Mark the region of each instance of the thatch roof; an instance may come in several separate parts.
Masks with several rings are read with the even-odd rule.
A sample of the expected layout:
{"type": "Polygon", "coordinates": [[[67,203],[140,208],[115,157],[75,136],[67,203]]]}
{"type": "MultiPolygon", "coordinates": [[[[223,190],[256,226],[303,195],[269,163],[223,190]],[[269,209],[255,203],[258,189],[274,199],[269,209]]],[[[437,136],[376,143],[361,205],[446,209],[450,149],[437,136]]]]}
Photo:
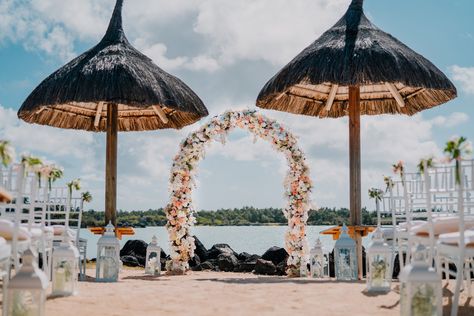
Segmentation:
{"type": "Polygon", "coordinates": [[[208,111],[198,96],[182,81],[159,68],[147,57],[131,46],[123,31],[121,13],[123,0],[117,0],[116,5],[107,32],[98,45],[74,59],[44,80],[28,97],[19,110],[18,116],[27,122],[72,129],[81,129],[95,131],[106,131],[107,104],[112,103],[119,108],[118,126],[119,131],[137,131],[167,128],[180,128],[208,115],[208,111]]]}
{"type": "Polygon", "coordinates": [[[321,117],[338,117],[347,115],[349,86],[359,86],[361,93],[361,114],[373,115],[387,113],[399,113],[412,115],[418,112],[444,103],[456,97],[456,89],[447,77],[429,61],[389,34],[385,33],[370,22],[363,12],[363,0],[353,0],[346,13],[337,23],[297,56],[271,79],[262,89],[257,100],[257,106],[263,108],[321,117]]]}

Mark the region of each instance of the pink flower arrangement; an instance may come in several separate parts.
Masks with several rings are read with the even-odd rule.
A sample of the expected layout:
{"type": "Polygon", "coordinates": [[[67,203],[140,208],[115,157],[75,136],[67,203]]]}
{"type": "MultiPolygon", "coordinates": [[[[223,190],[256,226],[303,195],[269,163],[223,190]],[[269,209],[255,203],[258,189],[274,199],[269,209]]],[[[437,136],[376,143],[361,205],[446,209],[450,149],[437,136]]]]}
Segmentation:
{"type": "Polygon", "coordinates": [[[289,254],[287,275],[294,276],[299,276],[300,266],[302,259],[308,252],[305,229],[308,215],[312,185],[303,152],[298,148],[296,138],[277,122],[251,110],[230,111],[213,118],[198,131],[190,134],[181,144],[179,153],[175,156],[171,172],[170,182],[171,202],[166,208],[167,226],[171,247],[171,261],[167,263],[167,268],[170,273],[184,274],[189,268],[188,262],[194,255],[195,244],[190,230],[195,222],[193,203],[191,193],[194,186],[198,162],[205,156],[205,146],[214,141],[219,141],[224,144],[228,133],[237,127],[248,130],[255,136],[270,142],[276,150],[284,154],[288,163],[289,169],[284,181],[285,193],[287,204],[283,212],[288,220],[288,228],[285,238],[285,247],[289,254]]]}

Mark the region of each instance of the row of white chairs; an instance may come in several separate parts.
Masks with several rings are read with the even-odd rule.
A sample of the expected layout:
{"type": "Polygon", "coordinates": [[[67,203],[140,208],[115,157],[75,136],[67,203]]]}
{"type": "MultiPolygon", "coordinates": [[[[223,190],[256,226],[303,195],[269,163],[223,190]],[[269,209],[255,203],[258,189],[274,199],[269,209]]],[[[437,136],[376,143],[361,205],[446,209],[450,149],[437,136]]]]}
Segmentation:
{"type": "Polygon", "coordinates": [[[69,234],[70,238],[79,250],[81,255],[79,265],[82,278],[84,277],[87,246],[87,241],[80,236],[83,206],[82,197],[70,193],[68,187],[51,187],[47,180],[35,173],[26,171],[24,164],[15,164],[7,168],[0,168],[0,186],[13,195],[13,200],[9,203],[0,204],[0,236],[4,235],[11,249],[11,263],[15,270],[19,269],[21,254],[30,247],[40,254],[42,261],[42,269],[51,278],[52,266],[52,258],[54,246],[60,243],[65,233],[69,234]]]}
{"type": "Polygon", "coordinates": [[[424,173],[404,173],[396,179],[390,177],[382,201],[382,212],[392,217],[392,226],[385,229],[387,241],[391,242],[393,251],[399,258],[400,270],[410,261],[415,244],[420,243],[424,244],[429,250],[429,263],[449,281],[450,276],[454,276],[456,280],[451,315],[457,314],[459,300],[461,288],[465,288],[469,297],[471,297],[471,272],[473,272],[474,260],[474,160],[464,160],[459,162],[459,167],[454,163],[437,165],[430,167],[425,164],[424,173]],[[449,270],[450,263],[455,266],[456,270],[449,270]],[[456,176],[458,169],[460,177],[456,176]]]}

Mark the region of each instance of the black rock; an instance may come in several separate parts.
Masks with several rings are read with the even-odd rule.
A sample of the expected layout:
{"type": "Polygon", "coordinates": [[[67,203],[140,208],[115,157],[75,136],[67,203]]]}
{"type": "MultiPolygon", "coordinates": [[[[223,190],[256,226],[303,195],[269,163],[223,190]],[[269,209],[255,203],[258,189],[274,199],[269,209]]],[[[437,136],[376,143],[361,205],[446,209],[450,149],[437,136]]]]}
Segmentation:
{"type": "Polygon", "coordinates": [[[196,248],[194,252],[198,255],[201,260],[202,261],[206,261],[208,258],[208,252],[207,250],[200,240],[195,236],[193,236],[195,240],[195,246],[196,248]]]}
{"type": "Polygon", "coordinates": [[[202,270],[213,270],[214,268],[214,264],[210,263],[212,262],[206,261],[202,263],[201,262],[200,266],[202,270]]]}
{"type": "Polygon", "coordinates": [[[202,271],[203,269],[201,264],[200,264],[198,265],[197,265],[191,268],[192,271],[202,271]]]}
{"type": "Polygon", "coordinates": [[[210,259],[217,259],[219,255],[225,253],[232,254],[237,257],[238,254],[227,244],[216,244],[212,246],[212,247],[207,253],[207,258],[210,259]]]}
{"type": "Polygon", "coordinates": [[[135,267],[142,266],[143,268],[143,265],[140,265],[140,264],[136,258],[132,256],[128,255],[126,256],[122,256],[121,259],[122,263],[123,261],[123,265],[131,267],[135,267]]]}
{"type": "Polygon", "coordinates": [[[279,275],[283,276],[286,275],[287,266],[287,262],[285,261],[281,261],[276,267],[276,274],[279,275]]]}
{"type": "Polygon", "coordinates": [[[256,263],[254,272],[255,274],[268,275],[275,275],[276,273],[276,268],[272,261],[262,260],[264,259],[258,259],[256,263]]]}
{"type": "Polygon", "coordinates": [[[148,245],[145,241],[141,240],[130,240],[126,242],[126,243],[120,251],[120,256],[129,256],[127,255],[138,257],[146,257],[146,249],[148,245]]]}
{"type": "Polygon", "coordinates": [[[218,262],[218,266],[221,271],[227,272],[231,272],[235,270],[235,269],[238,265],[238,260],[234,254],[230,253],[223,253],[218,256],[217,260],[218,262]]]}
{"type": "Polygon", "coordinates": [[[289,256],[285,249],[283,248],[277,247],[275,246],[270,248],[262,255],[261,259],[265,260],[270,261],[275,265],[277,265],[283,261],[286,262],[289,256]]]}
{"type": "Polygon", "coordinates": [[[234,271],[235,272],[253,272],[255,268],[256,262],[257,261],[245,261],[243,262],[239,262],[237,266],[234,271]]]}
{"type": "Polygon", "coordinates": [[[192,268],[200,265],[201,261],[199,256],[196,254],[195,253],[194,257],[191,258],[188,263],[190,264],[188,265],[192,268]]]}
{"type": "Polygon", "coordinates": [[[261,259],[261,256],[254,254],[253,254],[245,261],[248,262],[255,262],[259,259],[261,259]]]}
{"type": "Polygon", "coordinates": [[[237,259],[240,261],[248,261],[246,260],[250,259],[251,255],[250,254],[246,252],[243,252],[237,255],[237,259]]]}

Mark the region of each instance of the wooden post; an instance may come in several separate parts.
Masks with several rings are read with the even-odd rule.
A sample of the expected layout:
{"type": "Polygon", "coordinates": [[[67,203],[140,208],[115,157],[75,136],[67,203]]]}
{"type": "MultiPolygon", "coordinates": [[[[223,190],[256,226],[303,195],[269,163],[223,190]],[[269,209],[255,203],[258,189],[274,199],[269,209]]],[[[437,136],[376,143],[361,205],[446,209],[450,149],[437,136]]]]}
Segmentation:
{"type": "MultiPolygon", "coordinates": [[[[350,178],[350,215],[351,225],[356,226],[361,225],[361,171],[360,136],[360,88],[357,86],[349,86],[349,132],[350,178]]],[[[357,246],[358,268],[358,278],[362,280],[362,238],[359,232],[355,229],[355,239],[357,246]]]]}
{"type": "Polygon", "coordinates": [[[117,187],[116,183],[117,169],[117,146],[118,124],[118,105],[111,103],[107,103],[107,125],[106,148],[106,180],[105,195],[106,193],[105,202],[105,224],[106,226],[110,220],[115,227],[116,225],[116,193],[117,187]]]}

